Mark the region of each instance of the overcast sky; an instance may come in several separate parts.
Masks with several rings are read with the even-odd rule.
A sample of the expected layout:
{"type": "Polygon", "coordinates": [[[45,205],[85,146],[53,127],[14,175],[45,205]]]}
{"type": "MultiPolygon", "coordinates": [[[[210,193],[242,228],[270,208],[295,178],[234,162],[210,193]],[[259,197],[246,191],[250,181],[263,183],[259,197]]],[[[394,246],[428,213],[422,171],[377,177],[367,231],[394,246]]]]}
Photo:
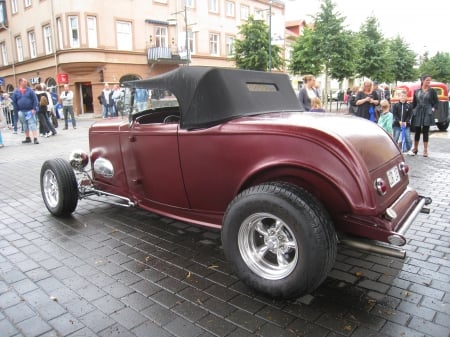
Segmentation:
{"type": "MultiPolygon", "coordinates": [[[[399,34],[415,53],[422,54],[427,50],[432,57],[437,52],[450,52],[450,44],[448,40],[450,15],[447,9],[447,0],[434,0],[417,3],[412,1],[398,0],[334,0],[337,10],[345,18],[345,23],[350,30],[358,31],[361,25],[368,17],[373,15],[378,19],[380,30],[386,38],[394,38],[399,34]]],[[[285,0],[285,10],[286,20],[304,19],[308,22],[312,21],[308,15],[314,15],[320,11],[320,0],[285,0]]]]}

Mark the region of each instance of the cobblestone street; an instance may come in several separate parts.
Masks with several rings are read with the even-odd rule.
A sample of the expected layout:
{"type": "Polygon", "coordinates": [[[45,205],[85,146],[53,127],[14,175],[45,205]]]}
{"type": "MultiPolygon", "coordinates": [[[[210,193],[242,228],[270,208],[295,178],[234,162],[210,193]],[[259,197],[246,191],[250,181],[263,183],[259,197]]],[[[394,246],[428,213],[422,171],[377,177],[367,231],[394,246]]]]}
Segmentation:
{"type": "Polygon", "coordinates": [[[169,219],[137,209],[114,206],[96,201],[82,200],[71,218],[63,219],[51,216],[44,205],[39,187],[39,173],[44,160],[58,157],[67,158],[72,150],[80,148],[88,151],[88,127],[94,120],[85,118],[77,120],[77,130],[59,128],[56,137],[40,138],[40,145],[21,144],[23,135],[2,130],[5,147],[0,150],[0,326],[0,337],[37,336],[168,336],[189,337],[200,336],[243,337],[247,336],[382,337],[449,337],[450,327],[450,139],[448,132],[432,132],[430,137],[429,158],[420,155],[405,158],[410,167],[410,184],[422,194],[433,199],[430,214],[420,214],[408,232],[407,257],[403,260],[359,251],[341,246],[335,265],[325,282],[313,293],[294,300],[275,300],[256,293],[241,283],[232,272],[221,248],[220,233],[169,219]]]}

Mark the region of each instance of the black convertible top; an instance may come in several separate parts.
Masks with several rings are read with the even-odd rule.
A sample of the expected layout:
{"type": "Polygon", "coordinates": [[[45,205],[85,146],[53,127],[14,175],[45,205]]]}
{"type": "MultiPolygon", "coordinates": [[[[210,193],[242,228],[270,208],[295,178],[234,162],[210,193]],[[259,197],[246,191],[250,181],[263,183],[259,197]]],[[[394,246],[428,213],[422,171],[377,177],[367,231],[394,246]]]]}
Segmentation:
{"type": "Polygon", "coordinates": [[[299,111],[299,103],[288,77],[286,74],[234,69],[196,66],[185,66],[163,74],[144,80],[131,81],[124,83],[127,87],[152,89],[163,88],[173,93],[178,100],[181,111],[180,127],[186,129],[192,129],[209,127],[237,117],[275,111],[299,111]]]}

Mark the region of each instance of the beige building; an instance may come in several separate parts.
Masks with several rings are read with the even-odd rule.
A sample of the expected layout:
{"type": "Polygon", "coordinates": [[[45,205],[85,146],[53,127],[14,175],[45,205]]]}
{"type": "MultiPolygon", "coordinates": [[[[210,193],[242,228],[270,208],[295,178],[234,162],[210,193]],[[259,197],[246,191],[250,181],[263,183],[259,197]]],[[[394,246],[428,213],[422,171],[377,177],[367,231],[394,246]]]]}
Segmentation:
{"type": "Polygon", "coordinates": [[[75,94],[74,107],[77,114],[100,112],[101,108],[97,98],[106,83],[115,84],[126,80],[148,78],[180,66],[195,65],[205,65],[223,67],[234,67],[231,56],[240,25],[244,23],[249,15],[262,18],[268,23],[284,19],[284,3],[275,1],[263,0],[123,0],[115,1],[89,0],[0,0],[0,89],[10,92],[16,88],[19,78],[24,77],[32,84],[43,82],[58,93],[64,83],[68,83],[75,94]],[[268,19],[271,11],[273,21],[268,19]]]}

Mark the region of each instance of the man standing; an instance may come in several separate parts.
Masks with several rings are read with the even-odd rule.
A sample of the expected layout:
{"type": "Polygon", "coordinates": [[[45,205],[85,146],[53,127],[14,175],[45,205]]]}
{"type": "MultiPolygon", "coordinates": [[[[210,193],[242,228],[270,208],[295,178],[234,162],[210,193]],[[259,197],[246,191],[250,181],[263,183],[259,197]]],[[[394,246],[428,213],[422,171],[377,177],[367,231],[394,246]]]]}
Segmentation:
{"type": "Polygon", "coordinates": [[[24,143],[31,143],[30,132],[33,136],[34,140],[34,144],[39,144],[37,137],[37,127],[36,108],[38,105],[37,97],[35,93],[31,88],[27,86],[27,81],[24,77],[19,80],[19,86],[14,92],[12,98],[13,105],[15,110],[19,112],[19,117],[22,122],[26,139],[21,142],[24,143]]]}
{"type": "Polygon", "coordinates": [[[102,104],[103,110],[103,118],[114,117],[114,102],[112,96],[113,96],[113,92],[110,88],[108,83],[105,83],[104,88],[101,93],[100,98],[102,104]]]}
{"type": "Polygon", "coordinates": [[[70,113],[71,122],[74,129],[76,129],[76,123],[74,115],[73,106],[73,92],[69,90],[69,85],[65,83],[64,87],[64,91],[61,93],[60,98],[62,102],[63,108],[63,112],[65,124],[64,130],[68,130],[68,123],[69,115],[70,113]]]}

